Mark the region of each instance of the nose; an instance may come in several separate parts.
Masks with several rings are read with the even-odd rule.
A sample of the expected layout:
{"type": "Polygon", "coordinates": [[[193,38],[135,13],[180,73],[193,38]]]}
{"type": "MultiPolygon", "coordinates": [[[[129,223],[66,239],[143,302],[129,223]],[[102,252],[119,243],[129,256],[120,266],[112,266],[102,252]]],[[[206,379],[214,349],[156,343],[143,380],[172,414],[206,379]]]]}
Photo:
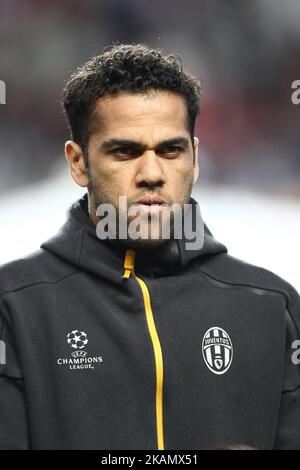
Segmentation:
{"type": "Polygon", "coordinates": [[[138,163],[138,167],[136,177],[136,184],[139,186],[147,185],[148,186],[161,186],[165,182],[165,178],[162,166],[154,150],[146,150],[142,156],[137,159],[138,163]]]}

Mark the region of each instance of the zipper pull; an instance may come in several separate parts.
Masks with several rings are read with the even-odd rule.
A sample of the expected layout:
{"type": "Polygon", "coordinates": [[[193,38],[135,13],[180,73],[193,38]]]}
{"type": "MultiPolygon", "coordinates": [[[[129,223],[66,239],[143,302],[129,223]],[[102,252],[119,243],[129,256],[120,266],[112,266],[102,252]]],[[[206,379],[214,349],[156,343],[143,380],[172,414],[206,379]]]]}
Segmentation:
{"type": "Polygon", "coordinates": [[[135,255],[135,251],[130,249],[127,249],[126,252],[124,264],[124,269],[125,269],[124,273],[122,277],[126,279],[128,279],[133,271],[134,271],[134,265],[135,255]]]}

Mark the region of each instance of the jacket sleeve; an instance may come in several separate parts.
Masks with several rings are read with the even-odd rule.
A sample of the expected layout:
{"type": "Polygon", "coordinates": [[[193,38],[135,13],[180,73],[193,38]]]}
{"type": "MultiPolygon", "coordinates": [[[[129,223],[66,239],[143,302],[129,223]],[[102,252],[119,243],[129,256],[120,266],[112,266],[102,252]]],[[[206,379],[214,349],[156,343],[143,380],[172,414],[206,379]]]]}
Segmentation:
{"type": "Polygon", "coordinates": [[[274,449],[295,449],[300,450],[300,298],[297,292],[293,289],[289,297],[286,312],[286,337],[285,360],[285,368],[277,428],[274,449]]]}
{"type": "Polygon", "coordinates": [[[26,401],[23,378],[17,355],[16,347],[11,329],[5,319],[0,309],[0,450],[4,450],[13,449],[11,450],[29,449],[29,437],[27,420],[26,401]]]}

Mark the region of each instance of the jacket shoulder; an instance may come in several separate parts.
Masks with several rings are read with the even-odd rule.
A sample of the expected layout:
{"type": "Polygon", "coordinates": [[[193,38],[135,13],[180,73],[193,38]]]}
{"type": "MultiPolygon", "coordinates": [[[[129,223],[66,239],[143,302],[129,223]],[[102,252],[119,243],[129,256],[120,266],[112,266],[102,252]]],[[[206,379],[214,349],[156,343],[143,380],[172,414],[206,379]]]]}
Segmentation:
{"type": "Polygon", "coordinates": [[[267,269],[250,263],[226,253],[223,253],[205,261],[200,267],[200,271],[215,279],[225,283],[236,285],[244,285],[249,287],[277,292],[282,294],[289,298],[299,298],[299,295],[295,288],[287,281],[275,273],[267,269]]]}
{"type": "Polygon", "coordinates": [[[74,273],[78,272],[78,269],[44,249],[39,249],[25,257],[14,260],[0,266],[0,298],[6,293],[20,290],[27,287],[40,283],[54,283],[74,273]]]}

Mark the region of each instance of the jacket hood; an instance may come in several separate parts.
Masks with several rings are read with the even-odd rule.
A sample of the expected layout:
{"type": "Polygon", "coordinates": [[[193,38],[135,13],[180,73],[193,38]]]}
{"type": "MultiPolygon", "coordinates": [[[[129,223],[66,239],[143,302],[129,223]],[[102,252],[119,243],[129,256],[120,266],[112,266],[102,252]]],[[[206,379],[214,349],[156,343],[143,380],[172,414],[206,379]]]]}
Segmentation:
{"type": "MultiPolygon", "coordinates": [[[[74,202],[69,209],[66,221],[57,234],[41,245],[41,247],[82,270],[92,273],[97,276],[106,277],[116,282],[121,282],[124,269],[124,263],[127,246],[119,240],[101,240],[97,237],[95,224],[91,221],[88,211],[88,197],[87,193],[81,198],[74,202]]],[[[215,239],[204,223],[204,239],[200,249],[186,249],[187,243],[194,241],[184,238],[167,240],[159,248],[143,249],[135,249],[135,269],[137,273],[141,273],[151,277],[171,275],[186,268],[194,261],[201,261],[201,257],[213,256],[227,252],[227,248],[215,239]]],[[[196,214],[201,217],[200,208],[196,200],[191,197],[193,226],[196,214]]]]}

